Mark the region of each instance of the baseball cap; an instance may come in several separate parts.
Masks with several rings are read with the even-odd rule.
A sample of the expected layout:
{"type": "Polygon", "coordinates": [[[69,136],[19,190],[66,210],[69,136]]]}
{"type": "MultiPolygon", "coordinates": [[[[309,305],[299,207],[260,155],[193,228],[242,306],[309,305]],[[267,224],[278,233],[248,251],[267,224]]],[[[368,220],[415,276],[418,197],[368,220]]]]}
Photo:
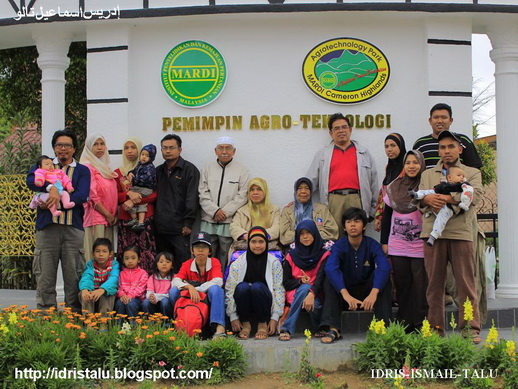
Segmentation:
{"type": "Polygon", "coordinates": [[[202,232],[197,233],[193,238],[191,242],[191,246],[193,246],[198,243],[202,243],[207,244],[210,248],[211,246],[211,239],[210,234],[207,233],[202,231],[202,232]]]}
{"type": "Polygon", "coordinates": [[[463,148],[464,146],[460,137],[457,133],[449,131],[450,130],[445,130],[438,134],[438,140],[440,140],[447,137],[453,138],[455,140],[460,143],[460,144],[463,148]]]}

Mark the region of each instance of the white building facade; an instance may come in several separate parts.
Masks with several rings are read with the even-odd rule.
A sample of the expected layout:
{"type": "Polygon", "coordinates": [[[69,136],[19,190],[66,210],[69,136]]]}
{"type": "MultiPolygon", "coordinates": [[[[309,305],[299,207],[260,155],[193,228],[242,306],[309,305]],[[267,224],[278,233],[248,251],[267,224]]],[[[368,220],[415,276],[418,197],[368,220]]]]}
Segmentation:
{"type": "MultiPolygon", "coordinates": [[[[391,131],[402,134],[409,149],[416,138],[432,132],[428,124],[429,108],[440,101],[453,106],[453,131],[471,134],[472,108],[471,34],[486,33],[494,46],[490,56],[495,64],[498,143],[500,282],[497,294],[501,297],[518,297],[518,240],[513,237],[513,220],[518,220],[518,207],[514,206],[516,180],[512,171],[518,164],[518,154],[511,149],[518,143],[518,133],[512,128],[514,111],[518,98],[518,6],[514,0],[454,0],[447,3],[434,0],[337,1],[227,0],[13,0],[0,3],[0,49],[36,45],[39,53],[38,63],[42,71],[42,103],[43,151],[50,153],[50,140],[53,132],[64,127],[64,75],[69,63],[67,52],[71,41],[87,41],[87,70],[88,132],[103,132],[115,163],[126,137],[137,136],[145,143],[158,144],[164,135],[172,132],[181,136],[184,142],[182,156],[200,168],[215,158],[213,150],[216,138],[225,134],[235,138],[237,149],[236,158],[248,166],[252,175],[265,178],[269,184],[272,201],[282,206],[292,199],[294,181],[305,174],[316,150],[329,141],[325,116],[338,111],[352,115],[354,123],[353,138],[367,146],[376,159],[380,183],[386,161],[382,141],[391,131]],[[377,91],[359,90],[356,98],[335,102],[321,97],[307,85],[308,75],[304,65],[327,41],[337,46],[343,42],[375,48],[366,54],[374,64],[379,60],[385,70],[366,71],[355,77],[385,74],[377,91]],[[185,41],[201,41],[215,48],[224,60],[225,81],[212,101],[197,108],[176,103],[166,92],[161,74],[164,61],[171,50],[185,41]]],[[[190,75],[189,66],[170,70],[175,74],[190,75]]],[[[335,50],[330,46],[318,52],[323,56],[335,50]]],[[[320,84],[336,82],[321,75],[320,84]]],[[[337,82],[346,86],[354,77],[337,82]]]]}

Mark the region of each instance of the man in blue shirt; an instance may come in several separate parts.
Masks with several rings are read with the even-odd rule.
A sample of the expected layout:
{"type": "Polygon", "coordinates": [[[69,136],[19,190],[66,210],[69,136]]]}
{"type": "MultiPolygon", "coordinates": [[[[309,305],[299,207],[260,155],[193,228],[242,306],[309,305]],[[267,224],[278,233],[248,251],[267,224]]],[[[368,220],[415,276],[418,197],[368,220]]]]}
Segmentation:
{"type": "Polygon", "coordinates": [[[326,279],[324,283],[324,302],[321,321],[321,328],[329,329],[328,333],[322,338],[322,343],[331,343],[340,338],[342,303],[347,310],[357,310],[374,311],[376,319],[383,319],[387,324],[391,317],[391,284],[389,280],[391,266],[379,243],[373,239],[364,235],[368,219],[364,210],[357,208],[350,208],[343,214],[342,221],[346,235],[336,242],[331,251],[325,267],[326,279]]]}
{"type": "Polygon", "coordinates": [[[37,285],[36,299],[39,310],[57,306],[56,294],[57,270],[60,259],[63,274],[65,302],[75,312],[81,312],[78,283],[85,265],[83,243],[84,231],[83,226],[84,204],[88,199],[90,188],[90,172],[88,168],[74,160],[74,154],[78,147],[77,137],[72,130],[67,129],[54,132],[52,144],[56,157],[54,161],[55,168],[63,170],[71,180],[74,189],[69,198],[76,204],[72,209],[62,209],[61,216],[53,216],[49,210],[50,206],[59,204],[60,196],[57,188],[48,181],[41,187],[34,185],[34,172],[38,166],[33,166],[27,176],[26,183],[33,192],[49,192],[49,199],[38,206],[36,221],[36,241],[33,265],[33,272],[35,276],[37,285]]]}

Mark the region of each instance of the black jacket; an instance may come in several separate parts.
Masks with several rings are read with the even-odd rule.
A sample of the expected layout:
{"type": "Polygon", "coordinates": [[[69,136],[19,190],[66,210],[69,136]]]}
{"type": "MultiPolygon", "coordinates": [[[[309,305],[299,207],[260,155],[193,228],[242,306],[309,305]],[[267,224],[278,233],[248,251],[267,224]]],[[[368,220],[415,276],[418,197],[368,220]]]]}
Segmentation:
{"type": "Polygon", "coordinates": [[[169,175],[166,162],[156,168],[157,182],[157,198],[155,206],[154,219],[155,227],[157,234],[167,234],[176,235],[181,234],[182,227],[187,227],[192,229],[199,207],[198,189],[200,174],[196,166],[180,157],[169,175]]]}

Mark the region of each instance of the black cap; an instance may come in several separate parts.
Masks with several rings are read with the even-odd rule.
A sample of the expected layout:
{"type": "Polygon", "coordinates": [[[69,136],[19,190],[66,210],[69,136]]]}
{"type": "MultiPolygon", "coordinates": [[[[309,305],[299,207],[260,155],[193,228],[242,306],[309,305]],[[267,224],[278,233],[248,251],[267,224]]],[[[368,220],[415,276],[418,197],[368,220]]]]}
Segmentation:
{"type": "Polygon", "coordinates": [[[194,236],[191,242],[191,246],[193,246],[198,243],[202,243],[207,244],[210,248],[211,246],[211,237],[208,233],[201,231],[194,236]]]}
{"type": "Polygon", "coordinates": [[[460,137],[458,133],[452,132],[448,130],[445,130],[438,134],[438,140],[440,141],[441,139],[449,137],[452,138],[458,142],[459,142],[462,147],[464,147],[464,146],[460,137]]]}

